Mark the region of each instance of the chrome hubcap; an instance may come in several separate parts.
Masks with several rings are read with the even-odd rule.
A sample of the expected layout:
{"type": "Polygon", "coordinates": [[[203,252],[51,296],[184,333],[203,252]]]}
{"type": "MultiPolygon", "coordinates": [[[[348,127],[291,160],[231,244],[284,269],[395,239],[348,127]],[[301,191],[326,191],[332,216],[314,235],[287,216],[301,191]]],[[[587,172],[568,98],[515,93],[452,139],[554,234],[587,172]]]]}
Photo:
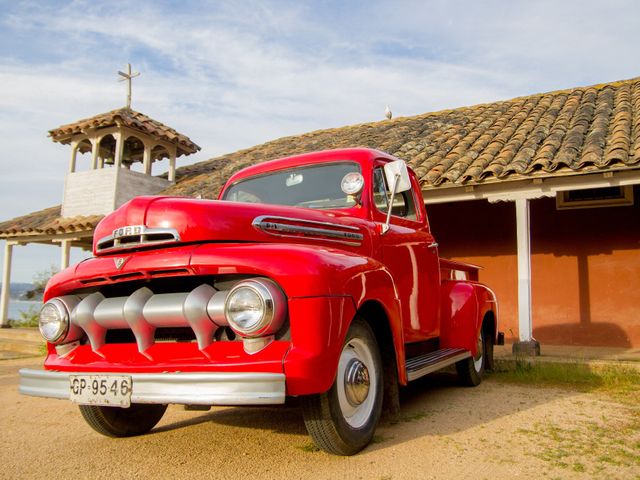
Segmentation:
{"type": "Polygon", "coordinates": [[[376,369],[374,358],[369,346],[360,338],[353,338],[347,342],[343,348],[339,361],[337,375],[337,394],[340,409],[344,419],[352,428],[360,428],[367,423],[374,411],[376,392],[378,388],[379,373],[376,369]]]}
{"type": "Polygon", "coordinates": [[[366,366],[360,360],[353,358],[350,361],[346,368],[346,374],[344,378],[344,386],[346,398],[350,405],[355,406],[362,404],[367,397],[370,386],[369,372],[366,366]]]}

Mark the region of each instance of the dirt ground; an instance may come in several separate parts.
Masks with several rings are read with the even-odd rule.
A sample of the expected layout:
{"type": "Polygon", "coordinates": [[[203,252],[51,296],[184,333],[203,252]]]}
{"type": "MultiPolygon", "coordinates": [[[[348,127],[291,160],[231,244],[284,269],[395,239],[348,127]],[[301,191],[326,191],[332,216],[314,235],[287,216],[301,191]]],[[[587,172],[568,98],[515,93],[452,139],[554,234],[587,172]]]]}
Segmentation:
{"type": "Polygon", "coordinates": [[[314,479],[445,479],[462,478],[485,479],[566,479],[581,478],[640,479],[640,402],[622,402],[605,395],[505,384],[491,377],[475,389],[456,386],[454,375],[442,374],[424,379],[403,391],[401,420],[395,424],[386,423],[379,427],[373,444],[359,454],[348,458],[332,456],[315,449],[305,430],[300,410],[294,406],[277,408],[215,408],[208,412],[187,411],[171,405],[158,427],[147,436],[125,439],[111,439],[98,435],[84,423],[76,407],[69,402],[21,396],[17,392],[18,368],[39,366],[38,359],[0,361],[0,478],[72,478],[113,479],[127,478],[314,479]]]}

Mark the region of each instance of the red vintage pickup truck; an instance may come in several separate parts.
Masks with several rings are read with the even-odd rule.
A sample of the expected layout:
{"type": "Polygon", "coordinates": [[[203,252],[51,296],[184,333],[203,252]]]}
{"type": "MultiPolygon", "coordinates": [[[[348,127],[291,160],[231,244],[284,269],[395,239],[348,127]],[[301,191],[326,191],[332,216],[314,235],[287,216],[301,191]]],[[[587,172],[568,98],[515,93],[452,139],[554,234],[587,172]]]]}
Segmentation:
{"type": "Polygon", "coordinates": [[[113,437],[145,434],[159,422],[169,403],[190,406],[284,404],[286,397],[300,397],[305,424],[316,445],[331,453],[346,455],[354,454],[369,444],[383,410],[397,413],[399,386],[454,363],[462,383],[476,386],[493,361],[493,345],[504,338],[498,331],[496,298],[490,289],[478,283],[478,267],[440,259],[436,241],[431,233],[417,177],[402,161],[380,151],[368,149],[346,149],[311,153],[267,162],[244,169],[229,179],[216,201],[169,197],[136,197],[99,222],[94,235],[93,257],[59,273],[48,283],[39,327],[49,346],[43,370],[21,370],[20,392],[29,395],[68,399],[78,404],[83,417],[97,432],[113,437]]]}

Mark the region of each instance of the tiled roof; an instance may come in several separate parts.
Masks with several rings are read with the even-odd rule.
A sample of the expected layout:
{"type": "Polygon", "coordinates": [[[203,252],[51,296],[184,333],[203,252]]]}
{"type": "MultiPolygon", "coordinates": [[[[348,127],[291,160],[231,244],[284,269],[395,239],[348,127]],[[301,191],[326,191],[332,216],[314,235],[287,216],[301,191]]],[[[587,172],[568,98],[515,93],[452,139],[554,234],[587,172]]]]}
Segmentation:
{"type": "Polygon", "coordinates": [[[143,114],[125,107],[75,122],[71,124],[64,125],[49,131],[49,135],[54,141],[66,144],[70,143],[70,137],[77,134],[81,133],[88,128],[103,128],[115,125],[118,123],[127,127],[147,134],[158,139],[177,145],[178,149],[177,156],[192,154],[200,150],[200,147],[194,143],[186,136],[179,133],[175,130],[143,114]]]}
{"type": "Polygon", "coordinates": [[[213,199],[227,178],[240,168],[270,159],[317,150],[350,147],[370,147],[385,151],[405,160],[418,173],[423,189],[477,184],[533,177],[543,177],[640,167],[640,78],[629,80],[528,96],[505,101],[345,127],[317,131],[301,135],[282,138],[244,150],[182,168],[177,171],[177,183],[164,192],[176,195],[199,195],[213,199]]]}
{"type": "MultiPolygon", "coordinates": [[[[407,161],[419,176],[423,189],[451,187],[533,178],[572,175],[593,172],[640,168],[640,78],[523,97],[510,100],[345,127],[316,131],[296,136],[286,137],[192,165],[179,168],[176,172],[176,182],[161,194],[215,198],[226,179],[241,168],[271,159],[318,150],[351,147],[368,147],[383,150],[407,161]]],[[[75,228],[91,228],[101,217],[59,219],[60,206],[0,223],[0,237],[35,231],[64,231],[75,228]]],[[[101,117],[114,118],[122,109],[52,131],[51,136],[65,134],[89,125],[101,125],[101,117]]],[[[130,110],[132,119],[139,114],[130,110]]]]}
{"type": "Polygon", "coordinates": [[[61,217],[61,205],[38,211],[0,223],[0,238],[10,237],[18,235],[22,236],[29,235],[48,235],[74,233],[92,231],[100,220],[104,217],[101,215],[83,216],[69,217],[65,218],[61,217]]]}

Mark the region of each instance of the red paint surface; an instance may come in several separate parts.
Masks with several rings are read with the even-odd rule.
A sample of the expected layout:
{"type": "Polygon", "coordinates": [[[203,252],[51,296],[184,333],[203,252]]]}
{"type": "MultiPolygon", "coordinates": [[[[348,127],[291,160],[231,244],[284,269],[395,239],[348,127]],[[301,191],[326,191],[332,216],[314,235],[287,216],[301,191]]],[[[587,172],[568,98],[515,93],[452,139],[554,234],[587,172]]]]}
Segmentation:
{"type": "MultiPolygon", "coordinates": [[[[50,353],[45,368],[72,371],[236,371],[285,372],[288,393],[295,395],[327,391],[334,379],[338,359],[347,330],[358,309],[367,302],[377,302],[385,312],[393,338],[401,383],[406,383],[404,364],[405,343],[441,338],[441,347],[462,347],[475,353],[477,335],[484,313],[494,309],[493,296],[473,281],[447,281],[442,289],[438,250],[431,233],[415,174],[410,172],[417,208],[417,219],[413,221],[392,216],[390,231],[385,235],[380,234],[385,215],[376,209],[371,188],[374,168],[394,158],[375,150],[350,149],[309,154],[261,164],[237,173],[229,180],[228,185],[248,176],[262,174],[268,171],[331,161],[351,161],[359,163],[365,182],[361,205],[343,210],[312,210],[307,208],[161,197],[140,197],[129,202],[104,219],[96,229],[94,241],[109,235],[114,229],[129,225],[177,229],[184,244],[162,248],[122,251],[113,254],[99,255],[61,273],[51,280],[45,298],[67,294],[88,286],[95,288],[136,278],[144,280],[167,276],[202,275],[252,275],[269,277],[279,284],[288,298],[291,341],[276,341],[257,354],[249,355],[243,351],[241,342],[215,342],[202,353],[195,344],[157,344],[148,351],[150,359],[138,353],[135,345],[107,345],[97,354],[84,345],[64,359],[50,353]],[[266,234],[251,225],[253,220],[263,214],[355,227],[364,236],[361,245],[350,246],[322,240],[284,238],[266,234]],[[114,259],[123,257],[127,260],[118,270],[114,259]]],[[[473,275],[478,270],[472,266],[457,266],[473,275]]],[[[447,263],[444,267],[448,272],[457,265],[447,263]]]]}

